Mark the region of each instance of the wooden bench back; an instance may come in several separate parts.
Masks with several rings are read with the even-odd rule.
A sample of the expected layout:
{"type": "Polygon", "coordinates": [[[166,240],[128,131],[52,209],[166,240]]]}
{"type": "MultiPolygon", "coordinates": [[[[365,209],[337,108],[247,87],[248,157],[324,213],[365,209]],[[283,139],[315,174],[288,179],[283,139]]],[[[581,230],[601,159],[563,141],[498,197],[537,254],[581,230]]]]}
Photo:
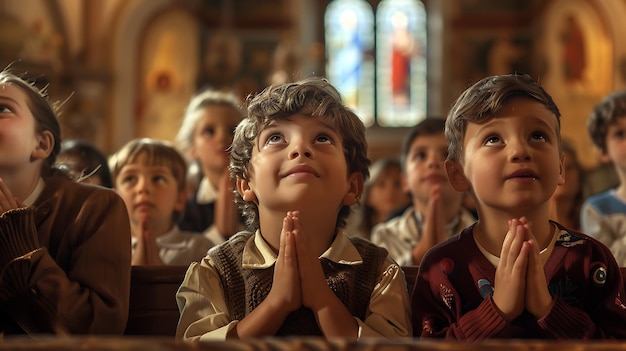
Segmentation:
{"type": "Polygon", "coordinates": [[[131,270],[131,283],[129,316],[125,332],[126,335],[157,335],[174,336],[179,317],[179,312],[176,302],[175,295],[185,276],[187,266],[133,266],[131,270]]]}
{"type": "MultiPolygon", "coordinates": [[[[185,276],[187,266],[133,266],[131,272],[131,284],[129,317],[125,333],[127,335],[147,335],[174,336],[179,317],[179,313],[175,298],[176,293],[185,276]]],[[[409,293],[411,295],[418,271],[418,266],[407,266],[402,268],[405,274],[409,293]]],[[[626,267],[621,268],[622,276],[626,278],[626,267]]]]}

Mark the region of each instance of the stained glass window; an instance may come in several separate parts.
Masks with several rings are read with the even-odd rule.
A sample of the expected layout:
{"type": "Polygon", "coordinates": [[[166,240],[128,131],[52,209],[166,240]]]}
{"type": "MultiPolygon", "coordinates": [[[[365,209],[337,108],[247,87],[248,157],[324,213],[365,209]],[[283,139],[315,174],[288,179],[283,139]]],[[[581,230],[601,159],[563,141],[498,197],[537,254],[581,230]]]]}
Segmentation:
{"type": "Polygon", "coordinates": [[[414,125],[426,116],[427,88],[427,76],[426,53],[427,46],[426,23],[426,12],[421,1],[413,0],[384,0],[379,4],[376,14],[377,31],[376,35],[377,45],[376,63],[377,77],[377,122],[382,126],[409,126],[414,125]]]}
{"type": "Polygon", "coordinates": [[[426,52],[427,46],[426,11],[422,2],[418,0],[382,0],[377,7],[375,18],[371,7],[366,0],[333,0],[327,7],[325,17],[325,28],[327,60],[326,73],[328,78],[343,94],[348,104],[354,108],[367,126],[375,124],[386,127],[412,126],[426,117],[427,105],[427,67],[426,52]]]}
{"type": "Polygon", "coordinates": [[[341,92],[346,102],[361,118],[366,126],[374,124],[374,60],[373,56],[374,40],[374,17],[372,7],[364,0],[335,0],[330,3],[326,10],[325,19],[325,37],[327,54],[326,75],[331,83],[341,92]]]}

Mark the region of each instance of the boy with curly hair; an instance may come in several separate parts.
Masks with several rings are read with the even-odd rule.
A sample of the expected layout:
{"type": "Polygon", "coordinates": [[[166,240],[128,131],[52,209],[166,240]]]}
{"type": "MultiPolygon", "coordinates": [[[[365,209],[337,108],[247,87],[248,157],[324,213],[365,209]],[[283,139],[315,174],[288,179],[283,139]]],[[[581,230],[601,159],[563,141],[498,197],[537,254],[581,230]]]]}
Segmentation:
{"type": "Polygon", "coordinates": [[[312,335],[349,338],[380,337],[411,337],[409,302],[404,275],[400,267],[390,258],[385,250],[364,239],[349,236],[342,231],[351,207],[357,202],[369,173],[364,124],[343,102],[337,90],[324,79],[313,78],[302,81],[270,87],[249,100],[247,117],[236,128],[231,155],[231,175],[236,178],[236,197],[252,231],[240,232],[221,245],[211,250],[202,262],[191,265],[177,294],[177,300],[181,314],[176,337],[191,340],[238,338],[255,338],[267,336],[312,335]]]}

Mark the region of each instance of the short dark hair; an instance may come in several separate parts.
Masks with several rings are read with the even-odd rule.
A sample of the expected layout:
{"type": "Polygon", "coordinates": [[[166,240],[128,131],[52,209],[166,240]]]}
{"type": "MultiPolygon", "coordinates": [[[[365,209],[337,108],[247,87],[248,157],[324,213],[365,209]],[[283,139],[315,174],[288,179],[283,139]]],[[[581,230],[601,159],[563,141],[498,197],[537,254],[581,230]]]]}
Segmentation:
{"type": "Polygon", "coordinates": [[[402,169],[405,170],[406,168],[406,161],[412,144],[414,140],[421,136],[427,136],[440,134],[444,134],[445,124],[445,119],[437,117],[428,117],[413,127],[409,132],[405,138],[403,144],[401,151],[401,159],[402,169]]]}
{"type": "Polygon", "coordinates": [[[617,119],[626,116],[626,90],[622,90],[613,93],[604,98],[599,104],[594,107],[587,121],[587,127],[589,135],[594,145],[600,149],[604,153],[606,153],[606,139],[608,128],[611,125],[616,122],[617,119]]]}
{"type": "Polygon", "coordinates": [[[107,158],[102,152],[89,142],[83,140],[71,139],[62,142],[60,151],[57,157],[58,161],[56,167],[63,169],[66,167],[68,168],[67,172],[76,172],[80,176],[85,176],[89,175],[98,176],[101,181],[101,185],[108,188],[112,188],[113,184],[107,158]],[[62,164],[61,160],[64,156],[73,157],[80,161],[76,164],[72,166],[77,169],[69,169],[72,165],[62,164]]]}
{"type": "Polygon", "coordinates": [[[560,129],[560,112],[552,98],[533,78],[525,74],[509,74],[486,77],[477,82],[465,90],[456,100],[450,110],[446,120],[445,131],[446,140],[448,144],[448,159],[462,161],[462,151],[466,128],[468,122],[479,123],[484,123],[495,117],[509,100],[516,97],[528,98],[539,102],[555,115],[557,122],[557,134],[559,149],[561,148],[560,129]]]}

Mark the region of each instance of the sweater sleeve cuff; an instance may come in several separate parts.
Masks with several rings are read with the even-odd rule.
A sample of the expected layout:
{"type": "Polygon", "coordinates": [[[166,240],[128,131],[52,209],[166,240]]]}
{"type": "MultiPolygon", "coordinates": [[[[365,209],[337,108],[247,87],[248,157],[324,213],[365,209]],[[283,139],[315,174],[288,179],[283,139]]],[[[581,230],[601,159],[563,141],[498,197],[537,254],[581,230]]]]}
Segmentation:
{"type": "Polygon", "coordinates": [[[468,340],[480,340],[497,336],[506,328],[508,324],[499,311],[491,298],[486,298],[475,310],[464,315],[459,321],[459,326],[468,340]]]}
{"type": "Polygon", "coordinates": [[[34,222],[34,212],[32,208],[22,208],[18,209],[10,210],[0,216],[0,269],[4,268],[9,262],[30,252],[37,250],[40,246],[37,235],[37,231],[34,222]]]}
{"type": "Polygon", "coordinates": [[[565,301],[560,298],[556,297],[551,311],[545,316],[537,321],[540,327],[558,339],[564,339],[581,338],[581,334],[586,334],[593,331],[593,323],[588,315],[576,308],[569,306],[565,301]]]}
{"type": "Polygon", "coordinates": [[[0,272],[0,301],[6,301],[10,299],[14,296],[19,295],[30,288],[30,281],[33,262],[38,262],[47,251],[45,248],[41,248],[9,261],[11,262],[0,272]]]}

